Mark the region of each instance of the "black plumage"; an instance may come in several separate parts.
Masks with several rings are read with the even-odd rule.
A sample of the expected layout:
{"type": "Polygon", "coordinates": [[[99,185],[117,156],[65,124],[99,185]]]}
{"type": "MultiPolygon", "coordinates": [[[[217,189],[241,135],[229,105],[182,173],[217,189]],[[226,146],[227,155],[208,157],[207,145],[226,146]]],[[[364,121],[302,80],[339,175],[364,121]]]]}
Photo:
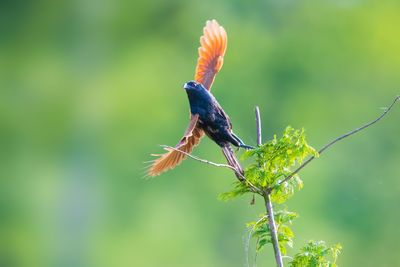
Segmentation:
{"type": "Polygon", "coordinates": [[[212,94],[200,83],[193,81],[188,81],[184,86],[188,96],[192,115],[199,115],[198,125],[206,134],[206,135],[221,147],[226,147],[231,144],[237,147],[248,149],[252,149],[253,147],[247,145],[237,136],[233,133],[230,119],[212,94]]]}

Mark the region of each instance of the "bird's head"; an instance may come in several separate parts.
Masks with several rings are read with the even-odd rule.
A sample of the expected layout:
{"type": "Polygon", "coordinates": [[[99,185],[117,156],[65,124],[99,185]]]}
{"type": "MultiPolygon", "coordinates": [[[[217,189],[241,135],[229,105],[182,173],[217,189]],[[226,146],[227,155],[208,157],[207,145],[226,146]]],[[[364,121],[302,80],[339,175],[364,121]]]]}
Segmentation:
{"type": "Polygon", "coordinates": [[[193,107],[203,106],[207,103],[211,102],[212,98],[211,94],[208,91],[202,84],[194,81],[190,81],[186,83],[185,83],[183,87],[185,89],[189,99],[189,101],[191,108],[192,113],[194,114],[198,111],[193,107]]]}
{"type": "Polygon", "coordinates": [[[194,81],[188,81],[188,82],[184,84],[183,88],[188,92],[193,92],[195,91],[200,92],[206,89],[204,87],[201,83],[198,83],[194,81]]]}

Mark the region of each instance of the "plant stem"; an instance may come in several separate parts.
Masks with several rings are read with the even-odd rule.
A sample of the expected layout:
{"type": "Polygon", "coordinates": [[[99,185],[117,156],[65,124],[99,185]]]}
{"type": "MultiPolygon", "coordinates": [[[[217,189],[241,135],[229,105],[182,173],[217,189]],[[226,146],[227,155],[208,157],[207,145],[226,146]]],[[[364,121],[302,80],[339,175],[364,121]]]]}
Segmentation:
{"type": "MultiPolygon", "coordinates": [[[[268,217],[268,222],[274,251],[276,263],[278,267],[283,267],[282,255],[280,250],[278,237],[277,230],[274,217],[273,206],[270,197],[270,191],[266,190],[264,194],[263,195],[265,202],[266,209],[268,217]]],[[[259,146],[262,144],[262,140],[261,121],[259,108],[260,107],[256,106],[255,111],[256,116],[257,136],[257,145],[259,146]]]]}
{"type": "Polygon", "coordinates": [[[278,267],[283,267],[283,264],[282,257],[279,245],[278,240],[277,230],[275,222],[273,208],[269,192],[264,195],[265,204],[268,216],[268,222],[271,235],[271,238],[273,246],[275,257],[276,262],[278,267]]]}

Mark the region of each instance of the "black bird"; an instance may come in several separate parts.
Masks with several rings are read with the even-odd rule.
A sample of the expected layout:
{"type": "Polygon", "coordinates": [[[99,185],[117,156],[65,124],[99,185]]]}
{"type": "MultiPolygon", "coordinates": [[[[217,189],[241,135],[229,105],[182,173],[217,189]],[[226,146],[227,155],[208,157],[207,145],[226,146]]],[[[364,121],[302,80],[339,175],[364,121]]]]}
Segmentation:
{"type": "Polygon", "coordinates": [[[154,160],[148,171],[148,175],[155,176],[163,172],[173,168],[182,162],[186,157],[186,153],[191,153],[193,149],[200,141],[204,134],[208,136],[220,146],[229,164],[235,168],[237,177],[243,180],[243,172],[232,150],[231,145],[248,149],[253,148],[244,144],[243,141],[232,132],[232,126],[229,118],[210,92],[211,86],[216,75],[222,67],[227,44],[227,36],[223,27],[218,24],[215,20],[206,21],[206,25],[203,30],[203,34],[200,38],[201,45],[198,50],[199,54],[196,68],[194,81],[187,82],[184,86],[188,95],[190,104],[190,122],[183,136],[174,149],[168,149],[167,153],[160,155],[154,160]]]}
{"type": "Polygon", "coordinates": [[[253,149],[253,147],[244,144],[242,140],[232,132],[232,125],[228,116],[212,94],[201,84],[194,81],[190,81],[184,84],[184,88],[187,93],[190,105],[190,110],[192,115],[199,114],[198,125],[206,134],[206,135],[221,147],[224,147],[231,144],[237,147],[248,149],[253,149]]]}

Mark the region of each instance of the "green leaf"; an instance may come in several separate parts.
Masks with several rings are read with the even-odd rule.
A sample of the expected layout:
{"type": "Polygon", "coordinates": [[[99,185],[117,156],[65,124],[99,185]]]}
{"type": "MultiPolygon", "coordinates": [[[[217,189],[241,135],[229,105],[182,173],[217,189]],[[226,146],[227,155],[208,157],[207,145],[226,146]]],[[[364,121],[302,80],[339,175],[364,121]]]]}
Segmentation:
{"type": "MultiPolygon", "coordinates": [[[[294,235],[292,231],[289,226],[293,222],[291,221],[299,216],[295,213],[284,210],[280,210],[275,212],[275,222],[277,230],[278,237],[278,241],[282,254],[286,255],[286,246],[293,247],[293,239],[294,235]]],[[[252,222],[247,224],[248,227],[252,229],[252,237],[257,239],[257,251],[261,250],[266,244],[271,243],[271,235],[268,221],[268,217],[264,214],[262,214],[260,219],[256,222],[252,222]]]]}
{"type": "Polygon", "coordinates": [[[295,189],[302,189],[303,183],[299,176],[295,175],[288,181],[281,184],[281,181],[291,174],[293,168],[302,163],[305,158],[311,156],[318,156],[316,150],[309,146],[306,141],[304,129],[296,130],[289,126],[285,130],[280,140],[275,135],[273,139],[251,150],[245,152],[243,158],[250,158],[254,160],[245,170],[245,178],[255,186],[259,188],[273,188],[271,196],[272,201],[276,203],[284,203],[288,198],[294,194],[295,189]]]}
{"type": "Polygon", "coordinates": [[[290,267],[306,267],[310,266],[321,267],[336,267],[336,261],[339,254],[342,248],[340,244],[337,244],[331,247],[327,246],[324,241],[309,241],[306,246],[302,248],[300,253],[296,254],[292,261],[290,263],[290,267]]]}
{"type": "Polygon", "coordinates": [[[250,189],[247,184],[244,183],[239,181],[235,181],[237,182],[234,182],[234,187],[231,191],[223,193],[221,193],[217,198],[223,201],[227,201],[242,195],[250,191],[250,189]]]}

